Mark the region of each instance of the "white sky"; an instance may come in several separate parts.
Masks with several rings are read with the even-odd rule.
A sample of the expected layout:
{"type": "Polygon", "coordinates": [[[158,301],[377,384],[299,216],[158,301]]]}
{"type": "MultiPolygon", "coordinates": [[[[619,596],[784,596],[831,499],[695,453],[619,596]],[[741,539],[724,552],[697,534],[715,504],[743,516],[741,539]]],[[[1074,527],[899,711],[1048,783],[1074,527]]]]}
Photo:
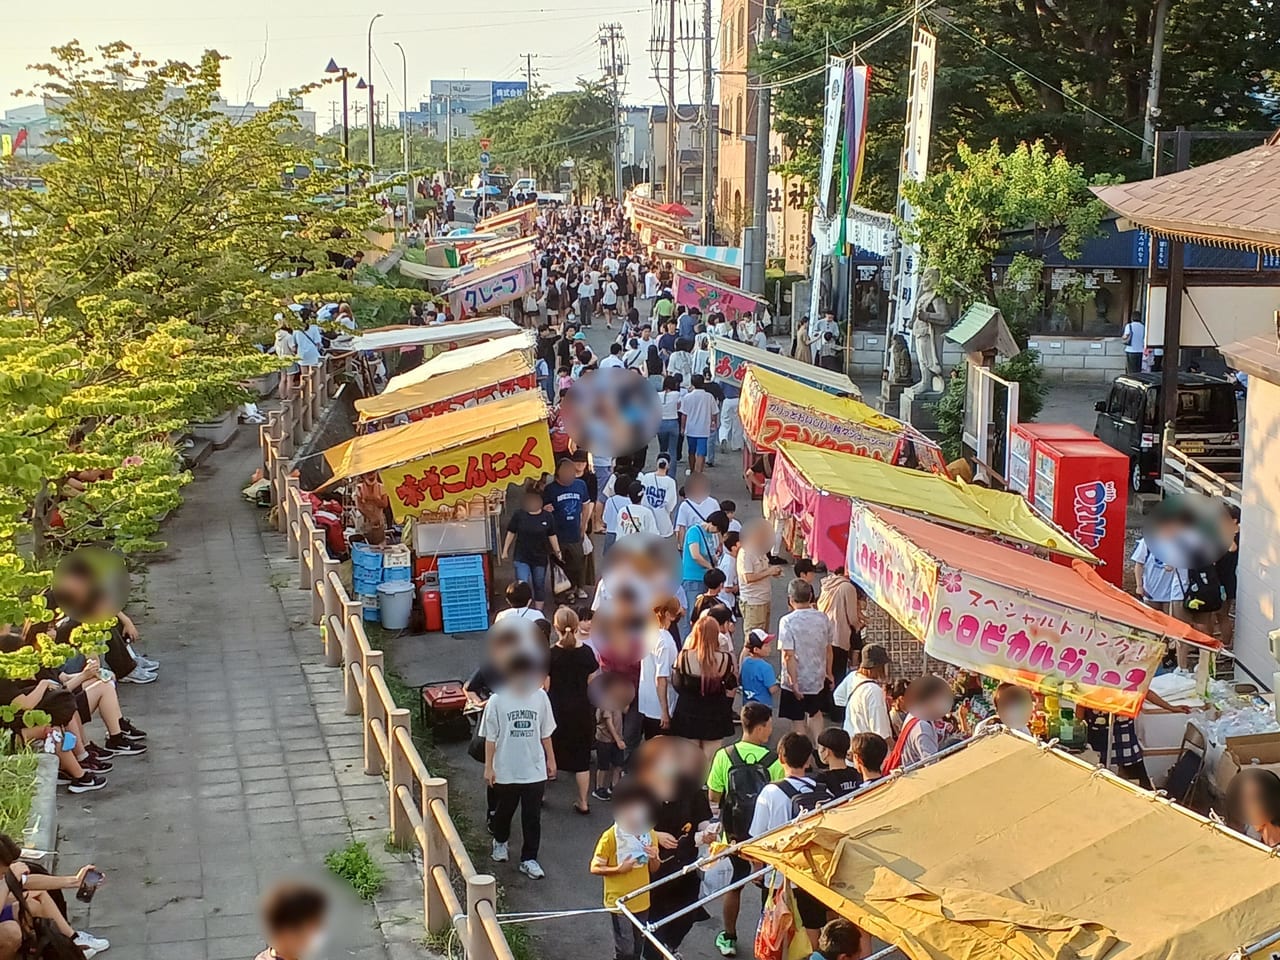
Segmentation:
{"type": "MultiPolygon", "coordinates": [[[[650,0],[530,0],[491,0],[486,4],[446,4],[437,0],[373,0],[369,5],[326,0],[224,0],[208,5],[175,4],[172,0],[58,0],[47,5],[23,4],[5,12],[5,29],[0,37],[0,110],[31,102],[29,97],[13,91],[30,89],[37,78],[26,65],[48,59],[49,47],[75,38],[87,47],[123,39],[151,59],[193,61],[209,46],[231,58],[224,66],[223,95],[232,102],[245,102],[252,75],[262,72],[251,99],[261,104],[297,85],[321,78],[330,56],[362,76],[366,71],[366,32],[371,15],[383,12],[373,29],[374,81],[379,101],[389,92],[393,116],[401,108],[402,64],[394,40],[403,44],[408,57],[408,98],[413,109],[425,96],[431,79],[503,80],[525,78],[523,53],[535,53],[535,78],[557,90],[572,87],[577,76],[600,77],[596,32],[604,21],[622,23],[631,61],[625,100],[630,103],[660,103],[649,62],[650,0]]],[[[341,99],[338,91],[329,88],[308,98],[321,131],[329,126],[331,99],[341,99]]],[[[688,83],[680,77],[678,98],[687,103],[688,83]]],[[[693,97],[700,100],[700,79],[692,76],[693,97]]],[[[695,67],[701,62],[697,51],[685,44],[695,67]]],[[[692,14],[702,5],[678,0],[692,14]]],[[[677,55],[677,68],[684,66],[684,49],[677,55]]]]}

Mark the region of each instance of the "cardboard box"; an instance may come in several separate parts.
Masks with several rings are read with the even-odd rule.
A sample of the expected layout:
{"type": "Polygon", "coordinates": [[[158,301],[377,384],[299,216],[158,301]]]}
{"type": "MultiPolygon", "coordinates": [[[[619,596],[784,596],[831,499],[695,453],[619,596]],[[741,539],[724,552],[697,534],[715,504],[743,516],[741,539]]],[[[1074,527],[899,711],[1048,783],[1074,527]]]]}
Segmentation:
{"type": "Polygon", "coordinates": [[[1280,775],[1280,732],[1232,737],[1228,737],[1225,742],[1222,755],[1217,765],[1214,776],[1215,787],[1224,794],[1230,782],[1239,771],[1245,767],[1256,765],[1280,775]]]}

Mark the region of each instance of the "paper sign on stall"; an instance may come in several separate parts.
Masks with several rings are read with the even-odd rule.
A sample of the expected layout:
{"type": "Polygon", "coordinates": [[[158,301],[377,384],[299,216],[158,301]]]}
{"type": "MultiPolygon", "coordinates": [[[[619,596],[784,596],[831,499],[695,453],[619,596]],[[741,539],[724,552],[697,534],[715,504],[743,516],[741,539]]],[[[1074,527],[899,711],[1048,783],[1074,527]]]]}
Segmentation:
{"type": "Polygon", "coordinates": [[[505,489],[509,485],[537,479],[553,468],[553,456],[546,422],[538,422],[499,434],[490,438],[381,471],[384,486],[388,493],[394,517],[398,522],[409,516],[419,516],[444,510],[458,503],[505,489]]]}
{"type": "Polygon", "coordinates": [[[937,565],[935,560],[890,526],[865,505],[855,503],[851,509],[847,562],[848,574],[867,594],[871,600],[883,609],[914,636],[923,639],[931,631],[937,585],[937,565]]]}
{"type": "Polygon", "coordinates": [[[728,318],[753,314],[760,301],[756,297],[730,285],[723,284],[677,271],[675,277],[675,299],[677,304],[701,310],[704,316],[712,312],[721,312],[728,318]]]}
{"type": "Polygon", "coordinates": [[[500,267],[492,267],[478,271],[474,278],[467,276],[459,278],[457,287],[447,291],[450,301],[450,307],[454,317],[461,318],[492,309],[500,305],[520,298],[533,287],[533,273],[531,263],[526,261],[500,267]]]}
{"type": "Polygon", "coordinates": [[[739,407],[745,434],[759,450],[774,451],[779,441],[790,440],[821,448],[866,456],[889,462],[893,461],[902,441],[900,423],[878,414],[858,401],[827,395],[791,382],[776,374],[748,366],[739,407]]]}

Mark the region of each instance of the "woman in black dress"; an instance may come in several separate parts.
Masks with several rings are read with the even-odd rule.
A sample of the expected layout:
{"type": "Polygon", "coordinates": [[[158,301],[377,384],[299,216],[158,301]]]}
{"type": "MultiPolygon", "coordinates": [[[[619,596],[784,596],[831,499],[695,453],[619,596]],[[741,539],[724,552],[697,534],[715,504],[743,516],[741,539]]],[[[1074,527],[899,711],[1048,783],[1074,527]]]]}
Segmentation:
{"type": "Polygon", "coordinates": [[[738,682],[733,656],[720,649],[720,625],[714,618],[704,616],[694,624],[688,641],[678,655],[672,670],[672,683],[678,695],[671,725],[672,734],[690,739],[700,745],[709,763],[726,737],[733,735],[732,704],[738,682]]]}
{"type": "Polygon", "coordinates": [[[561,607],[554,615],[555,642],[550,649],[548,673],[549,679],[548,694],[556,724],[552,739],[557,769],[574,775],[578,793],[575,811],[584,815],[589,813],[590,761],[595,729],[595,711],[588,696],[588,682],[599,668],[594,651],[578,642],[578,617],[570,607],[561,607]]]}

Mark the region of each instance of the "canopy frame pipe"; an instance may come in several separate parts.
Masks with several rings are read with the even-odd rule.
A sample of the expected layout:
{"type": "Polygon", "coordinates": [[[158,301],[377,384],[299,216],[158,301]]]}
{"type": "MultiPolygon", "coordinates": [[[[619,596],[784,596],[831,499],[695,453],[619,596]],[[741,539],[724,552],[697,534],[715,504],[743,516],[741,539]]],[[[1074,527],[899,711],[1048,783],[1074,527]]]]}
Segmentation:
{"type": "MultiPolygon", "coordinates": [[[[713,901],[730,891],[741,887],[764,875],[771,867],[761,868],[740,881],[730,884],[693,904],[656,921],[641,921],[627,905],[628,900],[728,856],[735,855],[743,848],[827,811],[889,785],[904,775],[931,765],[960,751],[985,736],[1008,735],[1030,742],[1043,751],[1055,753],[1058,757],[1155,802],[1163,804],[1198,823],[1273,856],[1278,855],[1277,851],[1256,840],[1230,829],[1224,822],[1205,817],[1175,802],[1160,791],[1149,791],[1119,776],[1106,767],[1096,766],[1057,747],[1058,739],[1042,743],[1026,734],[1006,728],[996,728],[988,732],[956,743],[927,758],[897,770],[885,777],[862,786],[853,792],[825,803],[793,820],[757,837],[735,843],[718,852],[699,859],[676,872],[645,885],[616,899],[618,909],[661,954],[665,960],[679,960],[653,933],[666,923],[713,901]]],[[[1240,948],[1221,960],[1246,960],[1266,948],[1280,942],[1280,927],[1249,946],[1240,948]]],[[[887,960],[901,950],[900,945],[892,944],[866,960],[887,960]]]]}

